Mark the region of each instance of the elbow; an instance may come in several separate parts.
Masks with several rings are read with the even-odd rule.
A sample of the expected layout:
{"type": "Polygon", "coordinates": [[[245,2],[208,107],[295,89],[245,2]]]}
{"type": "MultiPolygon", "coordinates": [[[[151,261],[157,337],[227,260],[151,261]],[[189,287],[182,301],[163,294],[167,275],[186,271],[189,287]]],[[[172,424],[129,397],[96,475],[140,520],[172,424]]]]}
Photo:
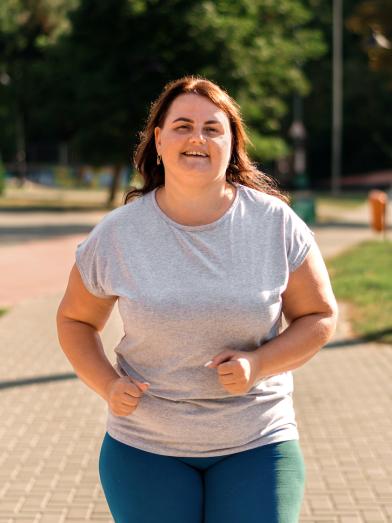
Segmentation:
{"type": "Polygon", "coordinates": [[[323,335],[322,333],[323,341],[323,345],[330,341],[336,331],[338,320],[339,315],[339,311],[338,306],[336,300],[334,300],[329,303],[328,310],[325,312],[322,323],[323,325],[323,335]]]}
{"type": "Polygon", "coordinates": [[[64,318],[64,316],[62,310],[62,302],[61,302],[57,310],[56,316],[56,320],[57,332],[59,334],[64,318]]]}
{"type": "Polygon", "coordinates": [[[64,309],[63,309],[61,303],[57,311],[56,317],[57,331],[59,339],[60,339],[62,332],[63,332],[70,328],[74,328],[75,326],[82,327],[89,330],[89,331],[98,332],[102,331],[105,324],[104,323],[94,324],[84,320],[80,319],[75,315],[70,313],[64,309]]]}
{"type": "Polygon", "coordinates": [[[57,310],[56,317],[56,321],[57,335],[58,339],[61,349],[63,349],[64,339],[64,338],[66,334],[66,326],[67,320],[66,316],[65,316],[62,308],[62,304],[60,304],[57,310]]]}
{"type": "Polygon", "coordinates": [[[59,337],[64,329],[68,325],[70,321],[74,320],[68,316],[63,306],[63,302],[61,302],[57,310],[56,317],[57,332],[59,337]]]}
{"type": "Polygon", "coordinates": [[[333,300],[330,305],[330,315],[332,326],[332,335],[334,334],[337,326],[339,314],[339,308],[337,302],[335,298],[333,298],[333,300]]]}

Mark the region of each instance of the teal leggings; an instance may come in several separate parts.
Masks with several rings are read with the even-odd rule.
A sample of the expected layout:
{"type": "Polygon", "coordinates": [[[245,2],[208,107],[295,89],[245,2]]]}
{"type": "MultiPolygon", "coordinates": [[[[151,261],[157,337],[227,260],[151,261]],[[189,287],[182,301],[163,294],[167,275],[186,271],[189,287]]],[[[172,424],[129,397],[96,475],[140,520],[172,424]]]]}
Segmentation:
{"type": "Polygon", "coordinates": [[[298,523],[305,482],[305,470],[303,457],[298,440],[287,441],[270,444],[253,449],[223,456],[205,457],[174,457],[147,452],[119,442],[106,433],[102,445],[99,460],[99,473],[104,492],[115,523],[298,523]]]}

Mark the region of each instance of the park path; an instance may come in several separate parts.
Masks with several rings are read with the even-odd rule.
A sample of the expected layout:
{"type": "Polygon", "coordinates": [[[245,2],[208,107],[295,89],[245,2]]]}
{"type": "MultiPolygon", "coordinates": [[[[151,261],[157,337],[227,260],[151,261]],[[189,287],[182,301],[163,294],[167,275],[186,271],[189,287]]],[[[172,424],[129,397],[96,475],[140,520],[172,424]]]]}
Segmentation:
{"type": "MultiPolygon", "coordinates": [[[[76,247],[92,225],[101,215],[57,217],[51,214],[50,230],[42,231],[48,224],[48,216],[11,216],[0,213],[0,230],[4,232],[0,246],[0,306],[11,306],[8,314],[0,318],[0,341],[2,360],[0,371],[0,523],[25,523],[112,522],[100,485],[97,466],[100,446],[105,429],[106,407],[103,401],[74,376],[73,370],[59,347],[55,329],[55,313],[63,292],[76,247]]],[[[371,523],[392,521],[392,420],[390,415],[392,392],[392,346],[371,343],[362,344],[353,339],[343,314],[334,340],[303,367],[294,371],[295,388],[294,399],[307,471],[305,498],[300,523],[371,523]]],[[[342,218],[346,225],[333,220],[313,228],[324,256],[330,256],[371,235],[362,209],[342,218]]],[[[123,334],[116,310],[101,335],[108,355],[113,362],[113,348],[123,334]]]]}

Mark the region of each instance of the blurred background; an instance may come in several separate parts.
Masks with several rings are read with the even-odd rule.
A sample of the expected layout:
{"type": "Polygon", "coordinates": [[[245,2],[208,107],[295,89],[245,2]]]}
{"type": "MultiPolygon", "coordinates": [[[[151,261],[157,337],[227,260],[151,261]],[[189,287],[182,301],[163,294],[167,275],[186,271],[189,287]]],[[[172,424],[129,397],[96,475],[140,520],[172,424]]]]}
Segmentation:
{"type": "Polygon", "coordinates": [[[264,0],[212,1],[190,0],[23,0],[3,0],[0,9],[0,148],[3,165],[1,177],[3,187],[9,181],[21,186],[27,180],[49,188],[107,188],[107,200],[112,203],[118,190],[128,185],[135,178],[130,159],[150,106],[167,82],[186,74],[201,74],[223,86],[239,103],[253,143],[249,153],[265,172],[276,177],[286,189],[310,188],[317,191],[357,191],[371,186],[388,187],[392,185],[392,42],[392,6],[390,1],[333,0],[280,0],[275,2],[264,0]]]}
{"type": "MultiPolygon", "coordinates": [[[[291,195],[293,208],[311,226],[326,262],[341,311],[336,337],[314,358],[296,372],[296,409],[307,468],[307,484],[301,522],[362,523],[392,521],[392,421],[391,417],[392,277],[391,207],[392,187],[392,0],[91,0],[1,0],[0,5],[0,351],[0,416],[6,421],[0,429],[0,521],[25,522],[112,521],[98,479],[97,462],[106,414],[104,402],[79,381],[57,343],[55,313],[65,290],[76,247],[107,212],[123,203],[124,192],[130,185],[140,187],[143,181],[133,168],[132,156],[151,104],[167,82],[188,74],[205,76],[225,88],[240,105],[250,139],[249,154],[263,171],[276,179],[291,195]]],[[[103,333],[104,347],[112,349],[122,336],[122,326],[116,309],[103,333]]]]}

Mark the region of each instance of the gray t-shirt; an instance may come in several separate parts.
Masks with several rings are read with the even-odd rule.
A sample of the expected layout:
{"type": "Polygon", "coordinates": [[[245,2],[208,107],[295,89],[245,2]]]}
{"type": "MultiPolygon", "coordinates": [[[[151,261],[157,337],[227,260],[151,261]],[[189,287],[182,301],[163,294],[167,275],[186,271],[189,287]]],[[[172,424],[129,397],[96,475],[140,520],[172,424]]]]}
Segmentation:
{"type": "Polygon", "coordinates": [[[236,195],[229,209],[217,221],[204,225],[192,226],[179,224],[168,217],[157,204],[155,190],[107,214],[76,249],[76,262],[86,288],[99,298],[118,296],[118,305],[124,326],[124,335],[115,349],[117,356],[116,370],[121,375],[127,375],[152,384],[132,414],[125,417],[115,416],[108,407],[107,430],[112,437],[124,443],[152,453],[176,456],[205,457],[230,454],[281,441],[299,439],[292,400],[293,380],[291,371],[257,381],[246,395],[234,395],[225,390],[218,381],[217,370],[204,367],[205,363],[226,348],[247,351],[254,350],[279,333],[282,313],[281,296],[287,285],[289,274],[300,266],[314,241],[312,232],[287,204],[272,196],[236,183],[236,195]]]}

